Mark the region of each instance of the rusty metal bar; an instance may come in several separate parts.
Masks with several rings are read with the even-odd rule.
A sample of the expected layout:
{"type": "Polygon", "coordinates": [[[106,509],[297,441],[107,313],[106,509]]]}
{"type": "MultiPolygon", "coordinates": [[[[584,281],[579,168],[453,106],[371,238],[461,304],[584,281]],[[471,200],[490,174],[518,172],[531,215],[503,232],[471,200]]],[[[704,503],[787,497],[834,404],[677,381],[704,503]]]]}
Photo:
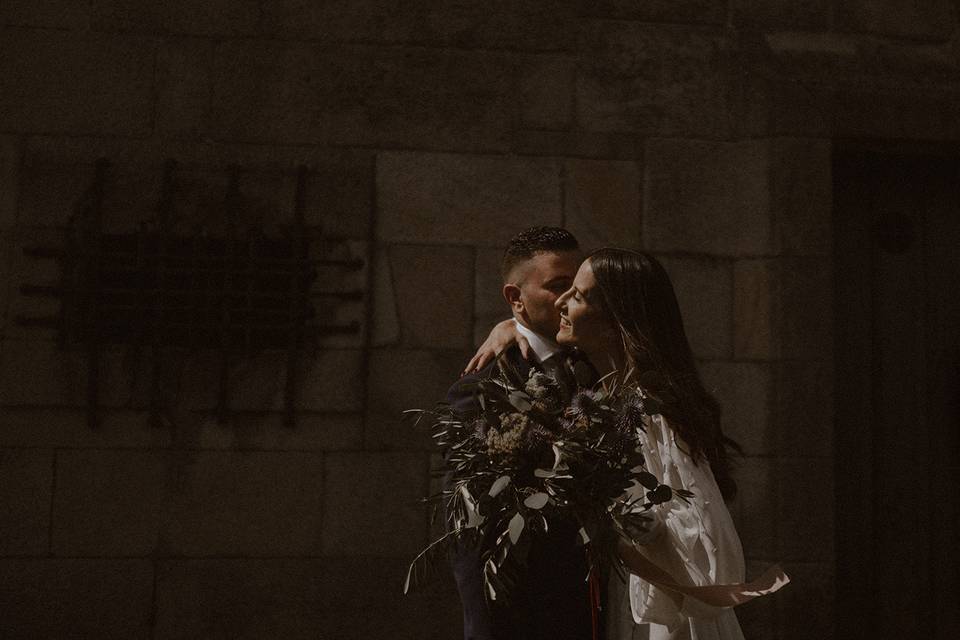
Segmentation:
{"type": "MultiPolygon", "coordinates": [[[[291,305],[289,311],[291,324],[297,324],[291,330],[288,351],[288,358],[286,376],[284,424],[289,427],[295,426],[295,413],[299,383],[300,353],[303,347],[303,319],[304,300],[301,279],[297,274],[290,278],[291,305]]],[[[307,259],[306,234],[304,221],[305,193],[309,172],[305,165],[301,165],[298,170],[295,200],[294,221],[295,227],[292,239],[295,260],[302,266],[307,259]]]]}
{"type": "MultiPolygon", "coordinates": [[[[317,336],[360,333],[361,323],[321,322],[311,301],[321,299],[340,302],[369,301],[369,290],[336,290],[337,284],[315,291],[319,268],[333,268],[339,273],[364,269],[368,261],[352,257],[311,257],[310,242],[325,242],[307,230],[305,222],[305,195],[311,170],[305,166],[298,167],[293,224],[283,238],[267,238],[259,228],[238,235],[236,220],[243,204],[240,191],[241,167],[231,166],[222,212],[227,221],[227,234],[210,237],[196,233],[173,234],[171,226],[176,198],[175,181],[176,161],[166,161],[155,217],[130,234],[103,234],[101,222],[110,162],[99,159],[92,183],[79,203],[61,247],[37,246],[24,248],[24,253],[31,258],[59,260],[62,277],[58,284],[24,284],[20,288],[21,295],[62,299],[60,315],[39,317],[19,316],[14,320],[22,326],[59,329],[60,344],[79,343],[86,352],[89,370],[87,389],[88,421],[93,428],[98,424],[101,346],[106,342],[150,347],[153,370],[150,411],[156,425],[164,408],[163,345],[170,344],[217,348],[221,355],[216,413],[221,424],[229,420],[230,367],[241,348],[244,358],[261,348],[287,351],[284,424],[295,425],[304,348],[316,345],[317,336]]],[[[330,250],[339,250],[340,242],[333,242],[330,250]]]]}
{"type": "MultiPolygon", "coordinates": [[[[107,174],[110,164],[106,158],[99,158],[95,165],[95,177],[91,188],[89,206],[80,212],[78,223],[81,229],[81,247],[92,238],[98,237],[102,224],[102,210],[107,174]]],[[[94,331],[84,337],[87,355],[88,376],[87,385],[87,412],[88,426],[94,430],[100,424],[98,407],[99,397],[100,344],[98,332],[94,331]]],[[[83,275],[81,282],[88,287],[95,288],[99,281],[99,263],[95,260],[90,260],[88,256],[82,256],[79,262],[80,271],[83,275]]],[[[89,297],[84,295],[81,300],[81,317],[86,325],[97,325],[99,320],[98,310],[89,297]]]]}
{"type": "MultiPolygon", "coordinates": [[[[323,335],[346,334],[357,333],[360,329],[360,322],[352,321],[348,323],[305,323],[301,324],[294,322],[283,323],[263,322],[252,323],[251,328],[258,330],[267,330],[271,329],[290,330],[296,326],[300,326],[323,335]]],[[[174,321],[168,321],[164,323],[164,328],[210,330],[225,327],[228,333],[234,329],[239,330],[247,326],[245,322],[223,324],[218,321],[213,321],[198,323],[192,320],[184,322],[174,321]]],[[[55,329],[59,328],[59,316],[32,317],[26,316],[17,316],[16,321],[21,326],[55,329]]],[[[128,327],[128,324],[111,320],[103,320],[97,326],[102,327],[128,327]]]]}
{"type": "MultiPolygon", "coordinates": [[[[280,258],[258,258],[253,266],[280,266],[289,265],[293,267],[316,266],[337,267],[345,270],[354,271],[362,269],[366,263],[363,259],[355,258],[309,258],[301,260],[280,258]]],[[[197,264],[222,264],[230,260],[224,257],[182,256],[167,254],[168,270],[181,269],[186,271],[195,269],[197,264]]],[[[78,256],[91,254],[95,257],[123,258],[134,265],[115,262],[110,268],[135,270],[137,253],[121,251],[78,250],[78,256]]],[[[30,257],[55,259],[64,257],[66,252],[62,249],[49,247],[24,247],[24,253],[30,257]]],[[[289,273],[292,269],[270,269],[266,272],[281,274],[289,273]]],[[[204,269],[216,272],[230,272],[229,269],[212,269],[208,267],[204,269]]],[[[172,237],[175,239],[189,240],[187,238],[172,237]]]]}
{"type": "MultiPolygon", "coordinates": [[[[33,285],[27,284],[20,287],[20,292],[24,295],[39,297],[60,297],[72,294],[75,289],[54,285],[33,285]]],[[[365,292],[361,290],[331,291],[310,291],[306,297],[315,299],[324,298],[333,298],[349,301],[363,300],[365,292]]],[[[99,292],[104,295],[136,295],[140,293],[161,292],[161,287],[124,288],[118,287],[100,287],[99,292]]],[[[254,299],[265,300],[286,299],[286,294],[279,292],[255,292],[225,291],[220,294],[226,297],[244,297],[248,295],[254,299]]],[[[204,292],[198,289],[162,289],[162,292],[174,296],[196,296],[204,292]]],[[[151,304],[145,305],[148,309],[151,304]]],[[[176,307],[165,307],[169,309],[176,307]]]]}
{"type": "MultiPolygon", "coordinates": [[[[150,408],[152,425],[162,426],[161,413],[164,409],[165,399],[163,395],[164,384],[163,351],[160,342],[160,329],[164,324],[164,313],[165,307],[162,289],[164,281],[164,262],[166,241],[170,228],[170,222],[174,214],[175,174],[178,166],[176,160],[168,159],[164,165],[162,183],[157,213],[157,225],[158,231],[156,239],[155,279],[157,296],[154,300],[153,326],[150,332],[150,343],[152,359],[152,382],[150,408]]],[[[145,258],[145,245],[149,236],[140,235],[138,246],[138,257],[145,262],[141,273],[145,283],[148,271],[149,263],[145,258]]],[[[144,296],[143,302],[147,303],[147,290],[142,288],[144,296]]],[[[141,316],[146,319],[146,303],[141,316]]]]}
{"type": "MultiPolygon", "coordinates": [[[[220,350],[221,357],[217,409],[218,423],[222,425],[227,423],[229,416],[229,369],[232,362],[228,328],[230,310],[227,305],[220,304],[218,317],[220,350]]],[[[239,189],[240,167],[234,164],[230,169],[230,174],[226,196],[224,200],[224,213],[226,218],[227,234],[227,253],[225,257],[231,267],[230,273],[235,271],[236,256],[235,221],[234,217],[239,204],[240,193],[239,189]]],[[[225,277],[221,286],[227,287],[227,278],[225,277]]]]}
{"type": "Polygon", "coordinates": [[[245,276],[244,281],[246,285],[244,296],[244,303],[247,321],[248,321],[244,331],[244,352],[248,357],[252,351],[252,329],[250,326],[249,321],[252,316],[254,295],[253,290],[253,273],[252,266],[256,251],[256,243],[251,234],[248,233],[246,241],[246,255],[245,276]]]}

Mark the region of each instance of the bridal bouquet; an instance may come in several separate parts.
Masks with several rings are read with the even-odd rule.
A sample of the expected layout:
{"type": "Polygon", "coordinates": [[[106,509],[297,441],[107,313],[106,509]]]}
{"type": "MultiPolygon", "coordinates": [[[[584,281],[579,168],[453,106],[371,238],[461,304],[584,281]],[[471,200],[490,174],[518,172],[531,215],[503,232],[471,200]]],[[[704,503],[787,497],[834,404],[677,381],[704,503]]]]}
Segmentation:
{"type": "Polygon", "coordinates": [[[478,381],[475,391],[481,409],[478,415],[466,419],[444,404],[434,411],[408,410],[418,421],[430,420],[433,439],[446,454],[443,468],[437,471],[446,478],[444,491],[428,498],[446,518],[446,533],[421,552],[410,565],[404,587],[405,593],[439,564],[451,543],[479,545],[488,598],[507,597],[519,578],[527,554],[554,517],[575,518],[593,575],[606,562],[621,573],[623,568],[615,551],[618,538],[635,541],[646,531],[649,518],[643,511],[676,497],[686,500],[694,494],[661,484],[645,470],[640,441],[644,414],[657,413],[654,399],[637,388],[605,380],[592,388],[573,388],[533,368],[526,378],[501,360],[503,376],[478,381]],[[624,493],[637,482],[646,489],[645,496],[629,500],[624,493]]]}

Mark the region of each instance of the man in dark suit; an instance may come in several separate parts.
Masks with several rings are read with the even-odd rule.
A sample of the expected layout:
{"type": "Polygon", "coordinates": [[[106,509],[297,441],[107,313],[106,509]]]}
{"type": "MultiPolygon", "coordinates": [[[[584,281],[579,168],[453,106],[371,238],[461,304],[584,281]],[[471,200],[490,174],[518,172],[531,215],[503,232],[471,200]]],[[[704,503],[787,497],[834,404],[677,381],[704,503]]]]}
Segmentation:
{"type": "MultiPolygon", "coordinates": [[[[482,566],[479,549],[460,546],[450,556],[463,607],[465,640],[586,640],[592,637],[588,586],[585,580],[587,565],[583,549],[578,542],[578,529],[573,521],[550,522],[550,529],[531,549],[524,579],[508,603],[495,602],[488,605],[484,594],[482,566]]],[[[501,268],[504,298],[510,306],[517,330],[529,345],[527,360],[515,344],[501,356],[525,378],[533,366],[554,376],[570,375],[570,354],[553,341],[559,328],[559,313],[554,304],[557,298],[570,288],[582,257],[577,241],[567,230],[551,227],[533,227],[515,236],[506,249],[501,268]]],[[[493,362],[477,372],[464,377],[448,391],[447,402],[463,416],[475,415],[479,410],[474,390],[477,380],[499,375],[499,363],[493,362]]]]}

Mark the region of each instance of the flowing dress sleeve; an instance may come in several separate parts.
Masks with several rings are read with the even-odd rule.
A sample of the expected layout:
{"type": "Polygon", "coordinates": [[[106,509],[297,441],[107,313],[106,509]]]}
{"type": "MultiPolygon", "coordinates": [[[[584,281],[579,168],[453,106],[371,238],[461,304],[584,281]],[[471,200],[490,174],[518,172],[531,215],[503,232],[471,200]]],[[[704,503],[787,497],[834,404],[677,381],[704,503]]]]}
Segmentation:
{"type": "MultiPolygon", "coordinates": [[[[688,447],[679,439],[663,417],[658,414],[645,417],[646,431],[642,439],[642,449],[647,469],[662,483],[678,489],[686,489],[694,494],[688,503],[679,498],[654,506],[648,513],[653,519],[649,535],[640,541],[644,553],[652,561],[667,571],[681,584],[703,586],[745,582],[745,567],[742,545],[708,462],[704,460],[695,463],[687,453],[688,447]]],[[[682,597],[681,605],[675,600],[678,596],[630,574],[629,597],[634,621],[638,623],[654,623],[674,628],[691,618],[714,618],[729,609],[710,606],[690,597],[682,597]]],[[[636,483],[630,491],[646,493],[642,486],[636,483]]]]}

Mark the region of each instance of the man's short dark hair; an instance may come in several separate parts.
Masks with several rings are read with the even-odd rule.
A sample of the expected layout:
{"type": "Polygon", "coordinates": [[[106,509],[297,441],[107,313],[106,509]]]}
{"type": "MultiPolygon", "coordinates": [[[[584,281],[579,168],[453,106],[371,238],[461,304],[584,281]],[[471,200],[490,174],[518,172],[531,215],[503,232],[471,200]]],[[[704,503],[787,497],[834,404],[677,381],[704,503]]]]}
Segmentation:
{"type": "Polygon", "coordinates": [[[574,235],[565,229],[557,227],[540,226],[525,229],[512,238],[505,251],[501,265],[501,275],[505,281],[510,273],[516,265],[535,256],[540,253],[558,253],[579,250],[579,244],[574,235]]]}

